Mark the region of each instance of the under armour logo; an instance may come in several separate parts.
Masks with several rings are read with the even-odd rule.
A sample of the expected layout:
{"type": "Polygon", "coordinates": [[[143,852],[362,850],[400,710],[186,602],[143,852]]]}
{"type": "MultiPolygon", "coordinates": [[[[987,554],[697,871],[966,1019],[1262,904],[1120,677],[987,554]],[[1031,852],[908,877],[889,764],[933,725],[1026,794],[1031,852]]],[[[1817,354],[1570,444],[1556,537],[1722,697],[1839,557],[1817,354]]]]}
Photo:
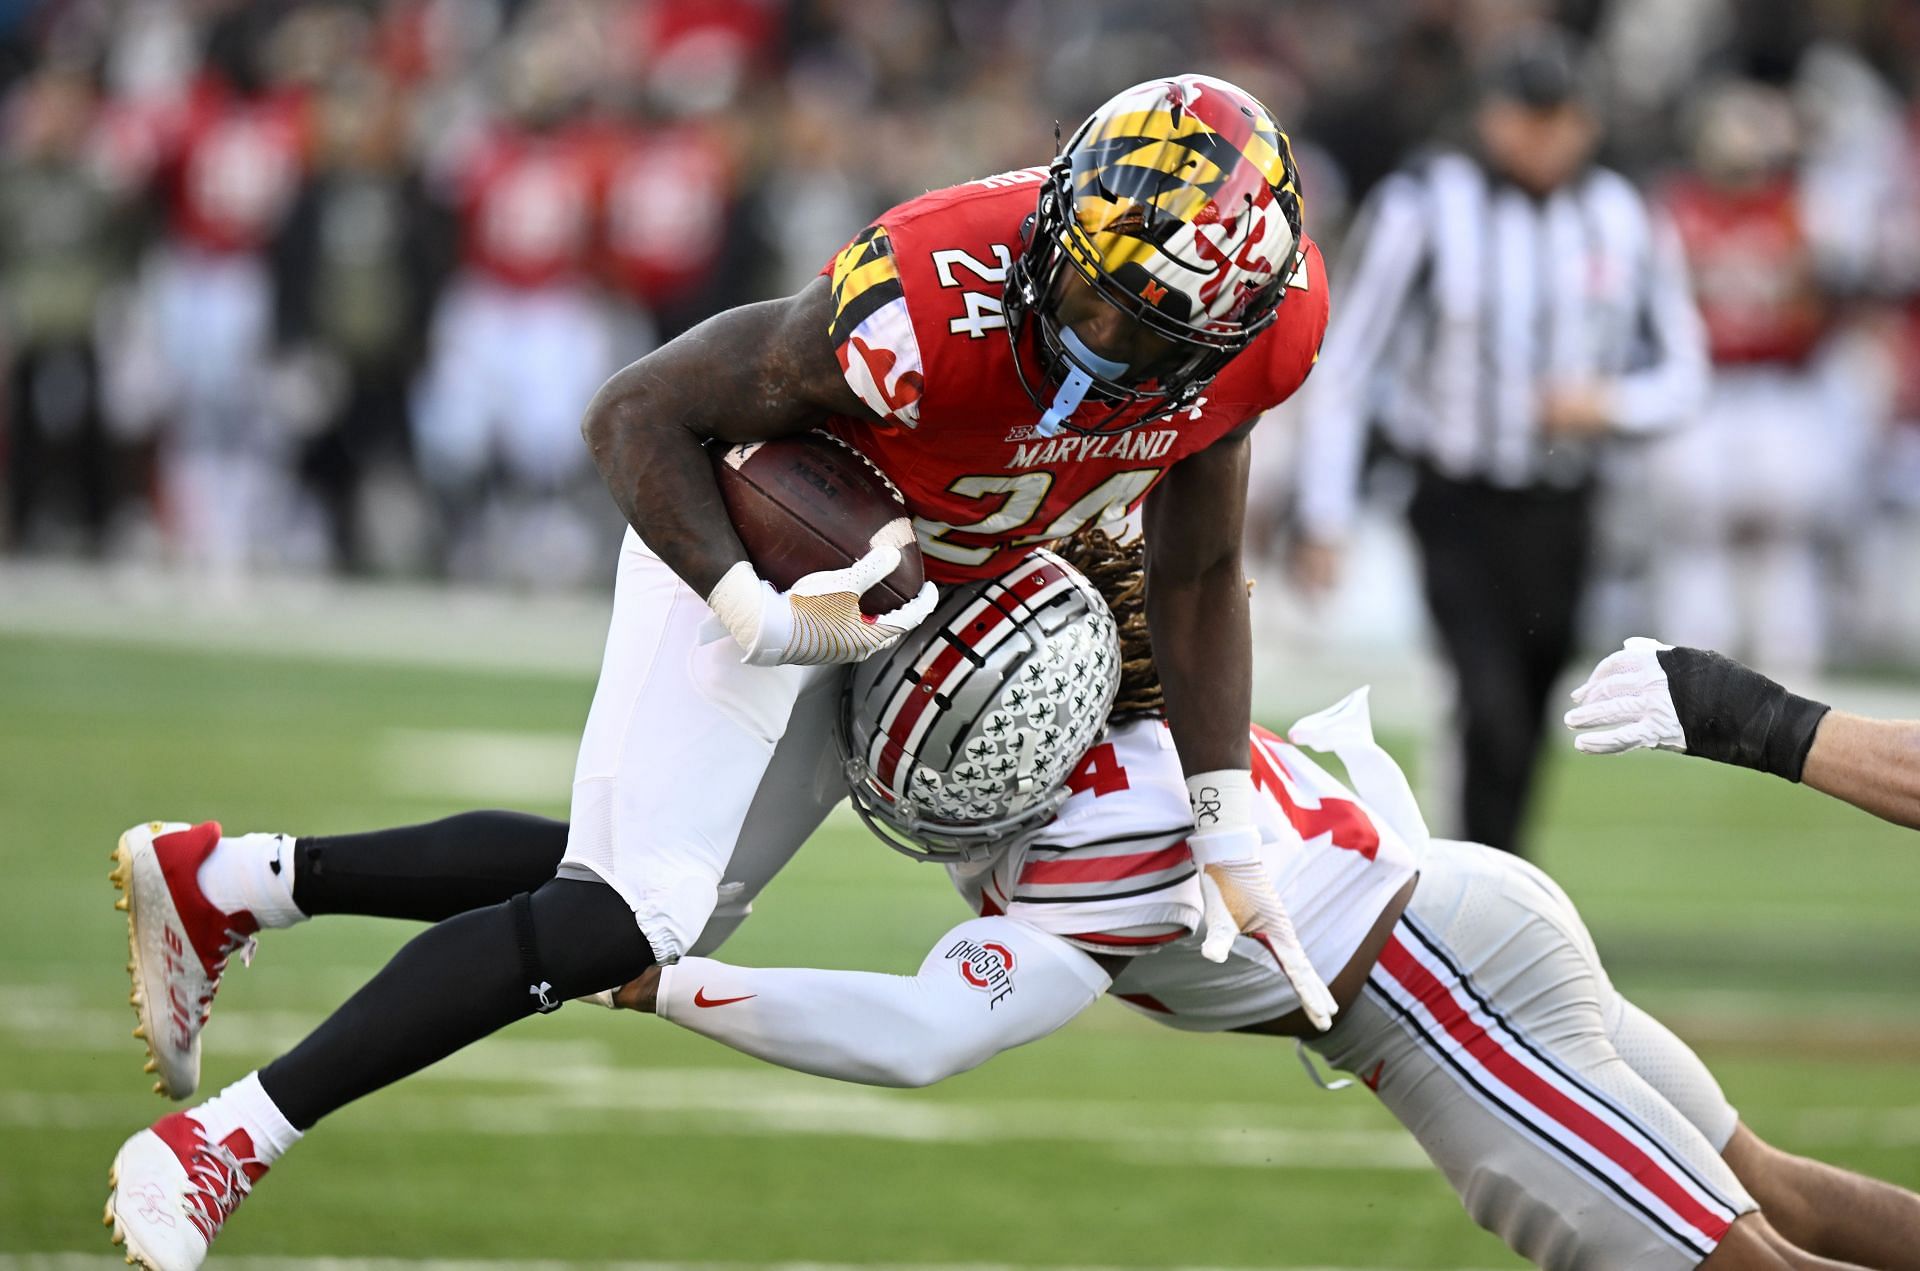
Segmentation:
{"type": "Polygon", "coordinates": [[[146,1222],[171,1228],[176,1226],[176,1217],[170,1210],[167,1198],[158,1185],[153,1183],[147,1183],[133,1190],[133,1197],[138,1200],[138,1215],[146,1222]]]}
{"type": "Polygon", "coordinates": [[[530,985],[528,989],[529,994],[535,997],[537,1002],[536,1010],[540,1013],[551,1013],[558,1010],[563,1003],[550,997],[548,991],[552,987],[549,982],[543,981],[536,985],[530,985]]]}

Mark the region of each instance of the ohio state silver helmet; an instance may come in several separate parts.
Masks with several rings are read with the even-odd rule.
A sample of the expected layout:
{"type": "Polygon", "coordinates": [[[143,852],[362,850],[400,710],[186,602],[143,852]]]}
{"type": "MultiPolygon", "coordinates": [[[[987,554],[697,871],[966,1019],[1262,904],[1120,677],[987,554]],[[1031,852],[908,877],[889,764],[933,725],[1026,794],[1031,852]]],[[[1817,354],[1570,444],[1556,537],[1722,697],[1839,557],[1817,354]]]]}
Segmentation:
{"type": "Polygon", "coordinates": [[[1101,733],[1117,691],[1122,666],[1116,627],[1103,599],[1087,579],[1057,555],[1040,548],[997,578],[951,587],[931,616],[896,645],[860,664],[848,679],[840,735],[853,806],[876,836],[911,857],[948,861],[983,856],[1000,842],[1050,819],[1066,797],[1065,779],[1101,733]]]}

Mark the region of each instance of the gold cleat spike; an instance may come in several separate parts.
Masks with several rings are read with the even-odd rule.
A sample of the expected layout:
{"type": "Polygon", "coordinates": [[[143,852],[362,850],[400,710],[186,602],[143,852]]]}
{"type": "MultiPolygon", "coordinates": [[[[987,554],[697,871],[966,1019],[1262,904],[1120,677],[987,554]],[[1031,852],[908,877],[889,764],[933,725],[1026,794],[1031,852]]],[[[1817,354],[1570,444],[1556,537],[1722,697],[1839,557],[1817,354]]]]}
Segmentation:
{"type": "Polygon", "coordinates": [[[131,1031],[134,1038],[144,1040],[146,1035],[143,1026],[136,1024],[131,1031]]]}
{"type": "Polygon", "coordinates": [[[144,1071],[147,1073],[153,1073],[157,1072],[157,1060],[149,1058],[144,1065],[144,1071]]]}
{"type": "Polygon", "coordinates": [[[127,912],[129,908],[128,898],[124,895],[115,900],[114,908],[119,911],[123,912],[127,912]]]}
{"type": "Polygon", "coordinates": [[[164,1092],[163,1083],[156,1081],[152,1087],[152,1091],[157,1094],[163,1094],[164,1092]]]}

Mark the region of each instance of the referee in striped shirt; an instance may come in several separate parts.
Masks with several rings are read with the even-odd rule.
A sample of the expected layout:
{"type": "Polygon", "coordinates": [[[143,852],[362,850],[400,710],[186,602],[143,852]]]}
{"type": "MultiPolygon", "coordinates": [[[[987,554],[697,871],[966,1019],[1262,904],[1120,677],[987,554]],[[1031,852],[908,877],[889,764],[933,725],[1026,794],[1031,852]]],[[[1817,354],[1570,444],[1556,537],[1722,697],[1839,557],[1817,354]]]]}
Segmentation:
{"type": "Polygon", "coordinates": [[[1330,584],[1354,509],[1366,432],[1373,422],[1417,473],[1408,516],[1421,554],[1425,596],[1456,681],[1461,748],[1461,833],[1468,839],[1516,851],[1551,688],[1571,654],[1577,610],[1589,571],[1597,469],[1605,448],[1619,438],[1651,435],[1684,422],[1703,402],[1709,369],[1678,243],[1624,176],[1590,162],[1599,130],[1572,41],[1556,30],[1533,33],[1490,63],[1475,112],[1476,151],[1428,153],[1381,182],[1348,243],[1344,283],[1318,367],[1307,385],[1293,571],[1309,588],[1330,584]]]}

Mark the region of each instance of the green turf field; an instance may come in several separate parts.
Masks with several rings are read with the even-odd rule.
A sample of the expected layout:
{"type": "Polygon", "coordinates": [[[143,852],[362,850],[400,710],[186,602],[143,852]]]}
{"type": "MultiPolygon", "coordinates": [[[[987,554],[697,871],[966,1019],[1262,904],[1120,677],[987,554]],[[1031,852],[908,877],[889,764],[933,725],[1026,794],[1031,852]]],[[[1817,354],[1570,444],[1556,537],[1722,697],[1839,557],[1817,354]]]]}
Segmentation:
{"type": "MultiPolygon", "coordinates": [[[[1321,1094],[1304,1077],[1288,1043],[1172,1034],[1103,1004],[1060,1035],[928,1092],[871,1091],[767,1069],[655,1020],[578,1008],[526,1023],[319,1126],[243,1207],[214,1256],[1245,1267],[1501,1267],[1513,1261],[1459,1212],[1448,1188],[1363,1090],[1321,1094]]],[[[157,1115],[125,1003],[124,928],[105,875],[115,835],[141,818],[220,818],[231,828],[322,832],[417,820],[488,802],[563,815],[571,741],[591,694],[588,679],[526,678],[0,638],[0,1219],[0,1266],[73,1266],[8,1255],[109,1252],[98,1221],[106,1165],[120,1139],[157,1115]]],[[[1920,840],[1780,783],[1667,756],[1582,760],[1561,749],[1546,783],[1541,859],[1582,905],[1623,988],[1700,1047],[1753,1127],[1783,1145],[1920,1187],[1920,840]]],[[[727,954],[740,960],[907,970],[962,912],[942,875],[838,828],[823,834],[772,888],[727,954]]],[[[267,937],[254,968],[232,973],[207,1035],[206,1085],[217,1088],[298,1038],[410,934],[396,924],[333,919],[267,937]]]]}

